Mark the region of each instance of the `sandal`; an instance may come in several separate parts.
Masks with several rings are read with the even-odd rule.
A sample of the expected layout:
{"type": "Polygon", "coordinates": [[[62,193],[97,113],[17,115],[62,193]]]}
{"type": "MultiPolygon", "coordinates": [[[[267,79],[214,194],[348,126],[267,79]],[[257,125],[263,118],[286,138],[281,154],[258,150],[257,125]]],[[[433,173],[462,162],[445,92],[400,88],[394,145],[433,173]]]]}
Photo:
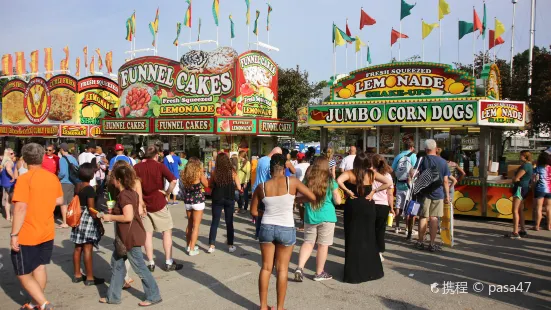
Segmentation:
{"type": "Polygon", "coordinates": [[[73,277],[72,282],[74,283],[78,283],[82,282],[86,280],[86,276],[84,275],[79,276],[81,277],[73,277]]]}
{"type": "Polygon", "coordinates": [[[19,310],[28,310],[33,309],[31,310],[38,309],[40,308],[38,307],[36,307],[36,306],[32,308],[30,306],[28,303],[24,304],[19,310]]]}
{"type": "Polygon", "coordinates": [[[138,304],[138,306],[143,307],[147,307],[152,306],[158,304],[162,302],[162,299],[159,300],[154,302],[148,301],[144,301],[138,304]],[[143,304],[146,303],[148,304],[143,304]]]}
{"type": "Polygon", "coordinates": [[[60,224],[62,225],[58,225],[57,228],[60,229],[65,229],[70,228],[70,226],[66,224],[60,224]]]}
{"type": "Polygon", "coordinates": [[[123,290],[130,289],[132,287],[131,284],[132,283],[135,281],[132,279],[128,280],[130,281],[125,281],[125,284],[123,286],[123,290]]]}
{"type": "Polygon", "coordinates": [[[100,298],[99,301],[99,303],[106,304],[108,304],[109,303],[107,298],[100,298]]]}

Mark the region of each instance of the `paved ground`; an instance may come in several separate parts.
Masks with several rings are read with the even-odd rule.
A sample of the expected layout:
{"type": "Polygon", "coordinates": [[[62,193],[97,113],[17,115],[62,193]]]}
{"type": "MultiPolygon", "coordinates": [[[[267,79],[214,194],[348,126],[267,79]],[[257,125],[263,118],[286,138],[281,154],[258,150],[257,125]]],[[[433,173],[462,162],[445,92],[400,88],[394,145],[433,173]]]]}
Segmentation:
{"type": "MultiPolygon", "coordinates": [[[[289,282],[286,304],[288,309],[480,309],[511,309],[516,308],[551,309],[551,231],[531,233],[529,237],[521,240],[508,240],[501,237],[510,227],[509,223],[466,219],[456,220],[456,247],[437,254],[416,250],[402,236],[387,231],[387,248],[384,278],[378,281],[356,285],[342,283],[344,247],[342,219],[339,215],[335,244],[331,249],[326,268],[336,279],[319,283],[309,280],[302,283],[289,282]],[[489,285],[516,285],[520,282],[532,282],[527,293],[489,293],[489,285]],[[443,281],[467,282],[467,293],[455,294],[444,294],[443,281]],[[431,292],[430,283],[438,283],[438,293],[431,292]],[[481,282],[475,287],[483,290],[478,294],[472,289],[476,282],[481,282]]],[[[184,229],[187,224],[183,205],[170,207],[176,226],[175,232],[174,257],[184,263],[184,269],[179,272],[166,273],[158,268],[153,274],[159,284],[164,302],[154,309],[255,309],[258,302],[257,285],[260,257],[258,245],[253,239],[254,229],[247,215],[236,216],[235,221],[237,252],[229,254],[225,245],[225,225],[221,225],[218,237],[218,249],[213,255],[205,252],[211,220],[210,207],[206,211],[200,234],[201,255],[188,257],[184,252],[184,229]]],[[[104,308],[135,309],[143,297],[142,284],[135,282],[135,288],[123,293],[123,304],[119,306],[106,306],[98,304],[97,299],[106,292],[108,286],[90,287],[71,283],[73,244],[68,240],[70,230],[58,230],[52,263],[48,267],[49,278],[46,296],[60,309],[100,309],[104,308]]],[[[15,309],[26,301],[16,280],[9,256],[9,225],[4,219],[0,219],[0,283],[0,309],[15,309]]],[[[109,262],[113,247],[113,229],[107,225],[106,234],[94,259],[95,276],[110,278],[109,262]]],[[[160,266],[164,261],[160,235],[155,235],[156,261],[160,266]]],[[[275,276],[270,283],[270,304],[275,304],[275,276]]],[[[315,259],[311,258],[307,265],[307,276],[312,277],[315,259]]],[[[295,247],[291,268],[297,263],[299,247],[295,247]]],[[[298,244],[302,243],[302,233],[298,233],[298,244]]]]}

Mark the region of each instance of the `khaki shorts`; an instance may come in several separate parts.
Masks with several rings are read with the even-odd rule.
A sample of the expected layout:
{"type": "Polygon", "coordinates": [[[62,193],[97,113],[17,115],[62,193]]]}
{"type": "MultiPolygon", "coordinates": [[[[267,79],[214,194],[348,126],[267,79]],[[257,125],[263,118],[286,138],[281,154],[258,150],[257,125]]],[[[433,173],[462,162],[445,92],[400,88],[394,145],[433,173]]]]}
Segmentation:
{"type": "Polygon", "coordinates": [[[170,211],[169,211],[168,207],[165,207],[159,211],[152,213],[148,212],[146,217],[142,219],[146,232],[162,232],[170,230],[173,228],[173,222],[170,211]]]}
{"type": "Polygon", "coordinates": [[[434,200],[426,198],[425,198],[422,206],[422,210],[419,212],[419,216],[422,217],[426,218],[431,217],[442,217],[443,215],[444,201],[443,199],[434,200]]]}
{"type": "Polygon", "coordinates": [[[312,244],[316,243],[322,245],[332,245],[334,236],[335,227],[335,223],[325,222],[318,224],[317,225],[304,224],[304,242],[307,243],[312,243],[312,244]]]}
{"type": "Polygon", "coordinates": [[[75,186],[72,184],[62,183],[61,186],[62,186],[63,198],[63,204],[61,204],[66,206],[69,205],[71,201],[74,197],[75,193],[75,186]]]}

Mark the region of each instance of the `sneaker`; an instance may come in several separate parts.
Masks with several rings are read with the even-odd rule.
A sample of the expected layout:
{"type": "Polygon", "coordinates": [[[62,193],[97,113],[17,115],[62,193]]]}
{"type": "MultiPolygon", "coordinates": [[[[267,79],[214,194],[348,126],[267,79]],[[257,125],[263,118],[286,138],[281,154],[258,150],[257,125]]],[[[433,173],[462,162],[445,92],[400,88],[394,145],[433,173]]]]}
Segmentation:
{"type": "Polygon", "coordinates": [[[423,243],[419,242],[416,242],[415,244],[415,248],[419,249],[420,250],[424,250],[425,247],[423,243]]]}
{"type": "Polygon", "coordinates": [[[44,310],[54,310],[54,306],[48,302],[47,302],[43,309],[44,310]]]}
{"type": "Polygon", "coordinates": [[[215,252],[215,248],[214,247],[210,247],[208,250],[209,255],[210,254],[214,252],[215,252]]]}
{"type": "Polygon", "coordinates": [[[519,233],[509,233],[504,236],[504,237],[512,239],[521,239],[521,237],[519,233]]]}
{"type": "Polygon", "coordinates": [[[438,250],[436,246],[437,245],[431,245],[433,244],[429,245],[427,249],[428,249],[428,251],[432,252],[436,252],[438,250]]]}
{"type": "Polygon", "coordinates": [[[398,227],[395,228],[395,233],[397,234],[401,233],[402,230],[398,227]]]}
{"type": "Polygon", "coordinates": [[[24,304],[19,310],[37,310],[41,308],[37,306],[33,307],[32,307],[27,303],[28,304],[24,304]]]}
{"type": "Polygon", "coordinates": [[[154,272],[155,268],[155,266],[153,263],[152,265],[148,265],[147,268],[148,268],[150,272],[154,272]]]}
{"type": "Polygon", "coordinates": [[[385,260],[382,254],[383,253],[378,253],[380,254],[380,258],[381,262],[384,262],[385,260]]]}
{"type": "Polygon", "coordinates": [[[297,268],[294,273],[294,276],[295,282],[303,282],[303,273],[302,268],[297,268]]]}
{"type": "Polygon", "coordinates": [[[410,234],[408,234],[406,238],[407,241],[410,241],[412,239],[412,235],[410,234]]]}
{"type": "Polygon", "coordinates": [[[313,280],[316,281],[322,281],[329,280],[333,278],[332,275],[331,275],[324,271],[323,270],[321,274],[315,274],[313,280]]]}
{"type": "Polygon", "coordinates": [[[412,230],[412,235],[414,236],[418,236],[418,232],[416,230],[412,230]]]}
{"type": "MultiPolygon", "coordinates": [[[[199,248],[196,244],[194,247],[194,251],[198,250],[199,248]]],[[[189,254],[190,251],[190,247],[187,247],[186,250],[189,254]]]]}
{"type": "Polygon", "coordinates": [[[95,276],[93,280],[85,280],[85,286],[89,286],[100,285],[106,282],[105,281],[105,280],[101,278],[97,278],[95,276]]]}
{"type": "Polygon", "coordinates": [[[232,245],[232,246],[229,247],[229,253],[234,253],[235,252],[237,248],[236,247],[232,245]]]}
{"type": "Polygon", "coordinates": [[[521,230],[520,232],[519,230],[519,235],[522,237],[526,237],[528,235],[526,231],[525,230],[521,230]]]}
{"type": "Polygon", "coordinates": [[[199,254],[200,253],[197,249],[189,252],[188,251],[188,255],[191,256],[195,256],[199,254]]]}
{"type": "Polygon", "coordinates": [[[165,264],[165,271],[174,271],[181,270],[183,268],[183,264],[176,263],[174,260],[172,264],[165,264]]]}

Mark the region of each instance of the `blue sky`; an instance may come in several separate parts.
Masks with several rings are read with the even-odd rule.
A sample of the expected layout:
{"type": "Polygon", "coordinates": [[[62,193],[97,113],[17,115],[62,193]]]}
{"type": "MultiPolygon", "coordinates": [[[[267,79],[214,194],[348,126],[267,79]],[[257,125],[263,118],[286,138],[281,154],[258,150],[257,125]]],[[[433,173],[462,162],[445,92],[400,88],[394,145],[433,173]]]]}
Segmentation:
{"type": "MultiPolygon", "coordinates": [[[[43,47],[53,47],[56,70],[63,55],[62,47],[69,45],[71,51],[70,67],[74,73],[75,57],[83,57],[82,48],[87,44],[90,58],[96,48],[100,48],[104,58],[106,52],[112,50],[114,55],[113,66],[115,71],[124,61],[129,44],[125,39],[125,21],[136,9],[137,19],[137,48],[151,47],[152,38],[147,24],[154,19],[156,7],[160,7],[160,15],[158,44],[159,56],[176,59],[176,49],[172,44],[175,37],[176,22],[182,22],[188,4],[183,0],[135,1],[125,0],[67,1],[15,1],[1,0],[3,28],[0,34],[0,55],[24,50],[28,62],[32,50],[40,49],[40,67],[43,71],[43,47]]],[[[370,41],[373,64],[380,64],[390,61],[390,35],[391,27],[399,30],[400,0],[272,0],[270,43],[281,50],[270,54],[281,67],[288,68],[298,65],[309,72],[313,81],[327,79],[333,74],[331,32],[331,26],[334,21],[344,31],[347,16],[353,36],[359,35],[364,42],[370,41]],[[359,30],[360,6],[377,21],[376,25],[359,30]]],[[[450,63],[458,61],[457,19],[472,21],[472,9],[474,5],[482,19],[482,0],[448,0],[452,12],[442,20],[442,63],[450,63]]],[[[402,40],[401,49],[402,59],[421,53],[421,18],[428,22],[437,22],[437,0],[416,0],[417,4],[410,15],[403,20],[402,31],[410,37],[402,40]]],[[[233,14],[236,36],[232,44],[240,54],[247,49],[247,27],[245,23],[245,0],[220,0],[220,16],[219,39],[221,45],[230,45],[228,15],[233,14]]],[[[506,43],[497,47],[497,57],[508,59],[510,54],[512,7],[511,0],[487,0],[488,27],[493,30],[495,17],[505,24],[507,30],[503,37],[506,43]]],[[[216,29],[211,12],[212,0],[193,0],[193,21],[192,38],[196,41],[198,18],[202,19],[201,39],[216,39],[216,29]]],[[[515,36],[515,52],[525,50],[529,45],[530,0],[518,0],[515,36]]],[[[551,19],[545,19],[544,12],[551,12],[551,0],[539,0],[536,17],[536,45],[548,47],[551,43],[551,19]]],[[[266,22],[267,0],[251,0],[251,19],[253,24],[256,9],[260,10],[260,41],[267,42],[266,22]]],[[[438,29],[425,40],[425,60],[438,62],[438,29]]],[[[462,38],[459,47],[460,62],[472,62],[472,34],[462,38]]],[[[337,47],[338,73],[347,72],[345,65],[345,47],[337,47]]],[[[355,69],[354,48],[351,44],[348,49],[348,72],[355,69]]],[[[183,27],[180,42],[188,41],[190,29],[183,27]]],[[[482,50],[482,39],[476,41],[476,50],[482,50]]],[[[397,57],[399,47],[395,44],[392,54],[397,57]]],[[[213,47],[202,46],[207,51],[213,47]]],[[[251,25],[251,41],[254,38],[251,25]]]]}

